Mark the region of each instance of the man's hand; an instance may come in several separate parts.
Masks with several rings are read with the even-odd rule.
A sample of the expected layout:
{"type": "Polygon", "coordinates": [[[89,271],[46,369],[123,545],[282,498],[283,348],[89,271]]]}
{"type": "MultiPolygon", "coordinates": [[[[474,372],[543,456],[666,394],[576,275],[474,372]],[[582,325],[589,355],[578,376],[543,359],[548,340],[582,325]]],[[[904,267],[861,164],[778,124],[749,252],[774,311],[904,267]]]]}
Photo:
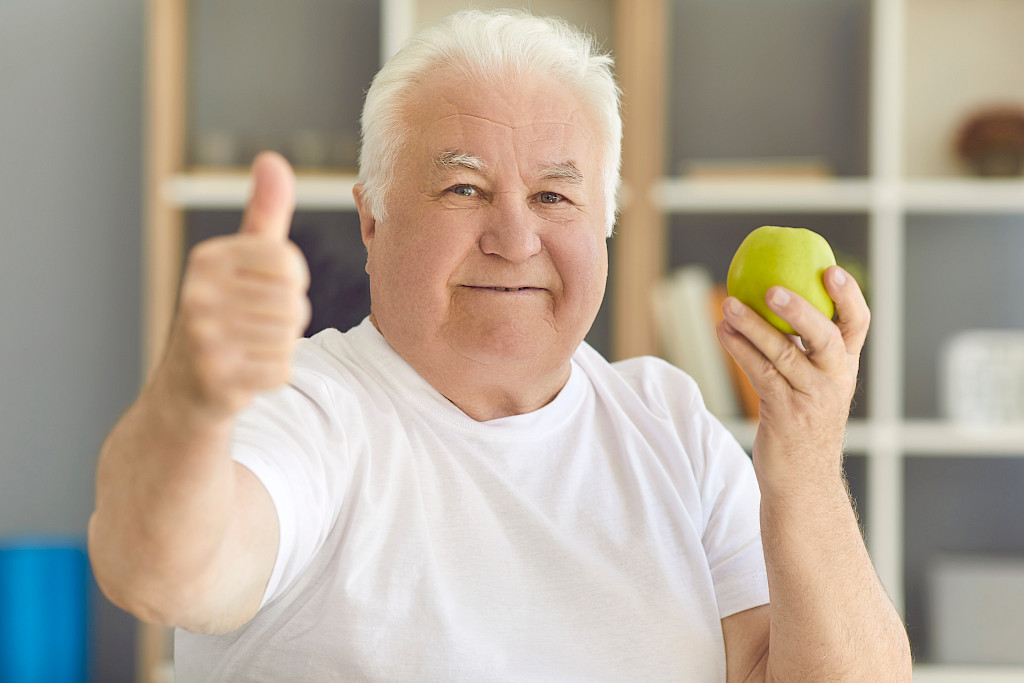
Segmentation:
{"type": "Polygon", "coordinates": [[[866,337],[870,316],[866,302],[856,282],[841,268],[833,266],[824,275],[825,286],[836,305],[837,319],[835,324],[802,298],[781,287],[771,288],[766,296],[769,307],[797,331],[800,340],[784,335],[735,298],[729,297],[723,306],[724,319],[718,327],[721,341],[750,379],[760,398],[760,423],[754,445],[754,463],[763,493],[786,493],[809,483],[814,486],[841,481],[842,447],[851,401],[856,387],[860,353],[866,337]]]}
{"type": "Polygon", "coordinates": [[[300,250],[287,239],[294,208],[294,176],[287,162],[275,152],[259,154],[252,167],[253,190],[238,233],[201,242],[191,252],[183,278],[179,311],[171,331],[166,358],[158,372],[169,396],[213,419],[234,417],[256,393],[278,387],[289,379],[292,348],[308,324],[311,308],[306,294],[309,284],[309,270],[300,250]]]}
{"type": "Polygon", "coordinates": [[[145,620],[212,633],[230,631],[250,619],[259,607],[278,549],[278,520],[270,496],[252,472],[232,460],[230,438],[236,415],[257,392],[277,387],[289,379],[291,352],[308,319],[308,270],[298,248],[286,240],[294,207],[294,177],[288,164],[277,154],[263,153],[253,163],[253,192],[239,233],[203,242],[192,251],[184,277],[180,305],[164,359],[139,397],[109,435],[102,450],[97,473],[96,509],[89,524],[89,546],[95,577],[110,600],[145,620]]]}
{"type": "Polygon", "coordinates": [[[786,336],[733,297],[723,303],[724,318],[717,329],[722,343],[749,377],[760,398],[760,422],[754,444],[753,461],[761,493],[761,527],[771,606],[723,619],[729,677],[756,670],[758,680],[831,680],[910,681],[911,659],[906,632],[871,563],[847,491],[842,468],[845,428],[857,380],[860,353],[868,330],[870,313],[857,283],[842,269],[833,265],[824,274],[824,285],[836,305],[836,322],[828,319],[807,301],[778,286],[769,290],[766,301],[771,309],[794,328],[800,338],[786,336]]]}

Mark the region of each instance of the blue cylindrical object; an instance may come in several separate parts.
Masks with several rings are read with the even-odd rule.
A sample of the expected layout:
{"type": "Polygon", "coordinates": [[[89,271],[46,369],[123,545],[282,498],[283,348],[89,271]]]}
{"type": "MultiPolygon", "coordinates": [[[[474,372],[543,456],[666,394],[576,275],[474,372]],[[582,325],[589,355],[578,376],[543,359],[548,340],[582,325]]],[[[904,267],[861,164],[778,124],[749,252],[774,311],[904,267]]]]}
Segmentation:
{"type": "Polygon", "coordinates": [[[89,613],[90,573],[84,543],[78,540],[14,539],[0,542],[0,681],[7,683],[83,683],[89,680],[89,613]]]}

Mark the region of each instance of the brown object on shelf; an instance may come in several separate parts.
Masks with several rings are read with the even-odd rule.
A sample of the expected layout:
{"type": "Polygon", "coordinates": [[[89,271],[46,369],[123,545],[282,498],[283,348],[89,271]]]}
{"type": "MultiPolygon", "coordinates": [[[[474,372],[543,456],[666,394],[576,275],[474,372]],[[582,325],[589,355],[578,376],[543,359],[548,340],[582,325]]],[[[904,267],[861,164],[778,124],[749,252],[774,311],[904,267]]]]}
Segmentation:
{"type": "Polygon", "coordinates": [[[976,175],[990,177],[1020,175],[1024,169],[1024,107],[1012,106],[1000,106],[980,110],[969,117],[961,127],[956,140],[956,153],[976,175]]]}
{"type": "Polygon", "coordinates": [[[773,158],[762,158],[734,159],[703,159],[689,160],[680,165],[682,174],[689,180],[727,181],[731,180],[744,181],[811,180],[827,180],[834,177],[833,171],[823,159],[816,157],[795,157],[773,158]]]}

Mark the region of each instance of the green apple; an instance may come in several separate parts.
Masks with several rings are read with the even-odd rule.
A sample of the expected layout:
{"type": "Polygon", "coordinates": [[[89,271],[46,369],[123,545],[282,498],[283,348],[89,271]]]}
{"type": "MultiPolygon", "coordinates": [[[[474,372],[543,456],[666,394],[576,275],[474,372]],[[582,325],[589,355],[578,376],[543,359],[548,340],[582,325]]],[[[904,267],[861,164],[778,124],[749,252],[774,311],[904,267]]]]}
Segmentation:
{"type": "Polygon", "coordinates": [[[734,296],[757,312],[776,328],[787,334],[795,334],[794,329],[770,310],[766,303],[766,293],[771,286],[780,285],[803,297],[830,319],[834,313],[834,304],[822,283],[825,269],[836,264],[835,256],[827,241],[820,235],[808,229],[773,226],[762,226],[752,231],[739,246],[729,267],[726,284],[729,295],[734,296]]]}

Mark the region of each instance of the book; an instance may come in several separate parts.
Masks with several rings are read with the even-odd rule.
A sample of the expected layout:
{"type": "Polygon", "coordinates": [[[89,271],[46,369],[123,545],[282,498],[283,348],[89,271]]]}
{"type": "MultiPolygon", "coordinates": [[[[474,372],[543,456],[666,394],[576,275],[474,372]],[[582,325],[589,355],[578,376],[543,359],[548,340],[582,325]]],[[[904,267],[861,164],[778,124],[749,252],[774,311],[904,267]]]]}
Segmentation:
{"type": "Polygon", "coordinates": [[[710,412],[720,419],[736,418],[741,415],[733,380],[715,329],[716,321],[710,310],[714,286],[709,270],[702,266],[694,265],[680,268],[672,272],[655,287],[653,304],[665,359],[688,374],[696,381],[710,412]]]}

